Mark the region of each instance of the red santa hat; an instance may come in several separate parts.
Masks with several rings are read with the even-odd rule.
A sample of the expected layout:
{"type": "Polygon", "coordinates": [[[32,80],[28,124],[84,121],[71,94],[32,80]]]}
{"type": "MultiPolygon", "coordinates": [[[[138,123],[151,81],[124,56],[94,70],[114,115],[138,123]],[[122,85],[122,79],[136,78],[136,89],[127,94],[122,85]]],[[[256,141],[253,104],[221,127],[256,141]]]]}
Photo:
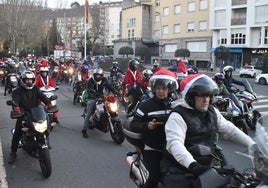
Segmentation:
{"type": "Polygon", "coordinates": [[[150,79],[150,83],[151,82],[156,79],[166,79],[174,81],[176,84],[176,89],[180,88],[179,87],[176,77],[176,74],[164,68],[161,68],[157,71],[156,71],[150,79]]]}
{"type": "Polygon", "coordinates": [[[185,77],[185,78],[181,80],[180,85],[180,90],[183,97],[185,97],[185,96],[191,87],[194,82],[199,79],[206,76],[207,75],[201,74],[191,74],[185,77]]]}

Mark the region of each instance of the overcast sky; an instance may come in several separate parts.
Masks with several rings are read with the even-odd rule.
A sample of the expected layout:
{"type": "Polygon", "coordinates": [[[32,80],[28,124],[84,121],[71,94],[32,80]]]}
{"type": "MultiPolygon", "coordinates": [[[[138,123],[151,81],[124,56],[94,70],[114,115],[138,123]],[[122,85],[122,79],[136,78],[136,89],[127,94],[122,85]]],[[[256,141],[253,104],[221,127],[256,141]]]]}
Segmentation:
{"type": "MultiPolygon", "coordinates": [[[[85,5],[85,1],[87,0],[47,0],[48,3],[48,7],[51,8],[70,8],[71,3],[75,2],[75,1],[79,3],[81,5],[85,5]]],[[[89,4],[98,3],[101,1],[104,2],[109,2],[109,0],[88,0],[89,2],[89,4]]],[[[117,0],[110,0],[111,2],[115,1],[119,1],[117,0]]]]}

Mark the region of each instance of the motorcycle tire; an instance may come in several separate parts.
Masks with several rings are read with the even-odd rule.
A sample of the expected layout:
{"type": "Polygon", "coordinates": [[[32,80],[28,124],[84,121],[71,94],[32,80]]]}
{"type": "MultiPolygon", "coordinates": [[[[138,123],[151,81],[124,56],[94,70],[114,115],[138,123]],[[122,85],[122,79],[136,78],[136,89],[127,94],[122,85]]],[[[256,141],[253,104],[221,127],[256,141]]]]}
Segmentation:
{"type": "Polygon", "coordinates": [[[124,142],[125,137],[122,129],[122,125],[121,121],[117,121],[113,122],[114,133],[110,128],[110,133],[111,137],[114,142],[115,143],[119,145],[124,142]]]}
{"type": "Polygon", "coordinates": [[[245,118],[246,120],[246,122],[248,126],[251,130],[255,130],[256,128],[257,119],[260,117],[261,117],[261,115],[259,111],[258,110],[254,110],[252,115],[251,118],[248,114],[245,118]]]}
{"type": "Polygon", "coordinates": [[[246,134],[248,134],[247,125],[246,121],[244,121],[246,120],[241,118],[239,119],[234,120],[234,124],[246,134]]]}
{"type": "Polygon", "coordinates": [[[39,162],[43,176],[46,178],[50,177],[50,176],[52,172],[52,168],[50,156],[49,149],[47,148],[43,149],[40,150],[39,158],[39,162]]]}

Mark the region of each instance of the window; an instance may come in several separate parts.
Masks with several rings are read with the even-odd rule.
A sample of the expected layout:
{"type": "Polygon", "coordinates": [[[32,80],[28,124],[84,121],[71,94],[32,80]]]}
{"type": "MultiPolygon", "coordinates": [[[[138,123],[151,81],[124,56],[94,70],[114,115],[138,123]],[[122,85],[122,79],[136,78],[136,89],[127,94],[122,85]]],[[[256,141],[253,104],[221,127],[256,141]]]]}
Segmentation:
{"type": "Polygon", "coordinates": [[[227,30],[220,30],[220,38],[219,36],[220,39],[219,44],[227,44],[227,30]]]}
{"type": "Polygon", "coordinates": [[[135,35],[134,34],[134,29],[132,29],[132,37],[133,39],[135,35]]]}
{"type": "Polygon", "coordinates": [[[181,5],[175,5],[174,10],[174,14],[180,14],[181,12],[181,5]]]}
{"type": "Polygon", "coordinates": [[[264,37],[264,44],[268,44],[268,28],[265,28],[264,37]]]}
{"type": "Polygon", "coordinates": [[[170,53],[174,53],[177,49],[177,44],[165,44],[164,48],[164,52],[170,53]]]}
{"type": "Polygon", "coordinates": [[[175,35],[176,33],[180,33],[180,24],[174,24],[174,31],[175,35]]]}
{"type": "Polygon", "coordinates": [[[194,41],[192,42],[186,42],[186,46],[188,50],[189,48],[190,52],[207,52],[207,41],[194,41]]]}
{"type": "Polygon", "coordinates": [[[159,30],[155,30],[154,33],[154,37],[156,38],[160,38],[160,31],[159,30]]]}
{"type": "Polygon", "coordinates": [[[128,27],[135,26],[136,24],[136,18],[130,18],[128,21],[128,27]]]}
{"type": "Polygon", "coordinates": [[[257,23],[268,22],[268,5],[264,6],[259,6],[255,8],[255,19],[257,20],[255,20],[257,23]]]}
{"type": "Polygon", "coordinates": [[[164,25],[166,26],[163,26],[163,34],[165,34],[165,35],[169,33],[169,30],[168,25],[164,25]]]}
{"type": "Polygon", "coordinates": [[[131,30],[128,30],[128,39],[132,38],[131,37],[131,30]]]}
{"type": "Polygon", "coordinates": [[[199,24],[199,31],[206,31],[207,29],[207,22],[205,21],[200,21],[199,24]]]}
{"type": "Polygon", "coordinates": [[[200,0],[199,6],[200,5],[199,9],[202,10],[208,9],[207,8],[207,0],[200,0]]]}
{"type": "Polygon", "coordinates": [[[219,27],[226,26],[226,11],[224,10],[218,10],[220,11],[215,11],[215,15],[214,24],[215,27],[219,27]]]}
{"type": "Polygon", "coordinates": [[[156,6],[160,6],[160,1],[158,0],[156,0],[155,3],[156,6]]]}
{"type": "Polygon", "coordinates": [[[163,16],[168,16],[169,14],[169,9],[170,8],[166,7],[164,8],[163,9],[163,16]]]}
{"type": "Polygon", "coordinates": [[[188,3],[188,12],[192,12],[195,11],[195,2],[192,2],[188,3]]]}
{"type": "Polygon", "coordinates": [[[155,22],[160,22],[160,15],[156,15],[155,18],[155,22]]]}
{"type": "Polygon", "coordinates": [[[246,36],[245,34],[241,33],[233,33],[235,34],[231,34],[231,44],[245,44],[246,36]]]}
{"type": "Polygon", "coordinates": [[[194,23],[192,22],[188,23],[187,24],[187,31],[190,32],[194,32],[194,23]]]}

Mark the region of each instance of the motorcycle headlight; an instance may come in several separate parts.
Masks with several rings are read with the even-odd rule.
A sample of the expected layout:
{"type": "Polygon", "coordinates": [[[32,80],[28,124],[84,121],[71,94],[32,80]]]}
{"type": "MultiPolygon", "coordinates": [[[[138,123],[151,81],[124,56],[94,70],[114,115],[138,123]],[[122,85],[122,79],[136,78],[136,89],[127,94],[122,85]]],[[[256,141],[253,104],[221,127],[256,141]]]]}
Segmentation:
{"type": "Polygon", "coordinates": [[[64,70],[64,73],[67,74],[67,70],[64,70]]]}
{"type": "Polygon", "coordinates": [[[72,68],[69,69],[69,74],[73,74],[73,72],[74,72],[72,68]]]}
{"type": "Polygon", "coordinates": [[[111,111],[111,112],[116,113],[117,112],[119,108],[118,103],[114,102],[116,103],[111,103],[110,102],[109,107],[111,111]]]}
{"type": "Polygon", "coordinates": [[[41,122],[33,122],[34,127],[36,131],[40,133],[44,133],[47,129],[47,120],[45,120],[41,122]]]}

